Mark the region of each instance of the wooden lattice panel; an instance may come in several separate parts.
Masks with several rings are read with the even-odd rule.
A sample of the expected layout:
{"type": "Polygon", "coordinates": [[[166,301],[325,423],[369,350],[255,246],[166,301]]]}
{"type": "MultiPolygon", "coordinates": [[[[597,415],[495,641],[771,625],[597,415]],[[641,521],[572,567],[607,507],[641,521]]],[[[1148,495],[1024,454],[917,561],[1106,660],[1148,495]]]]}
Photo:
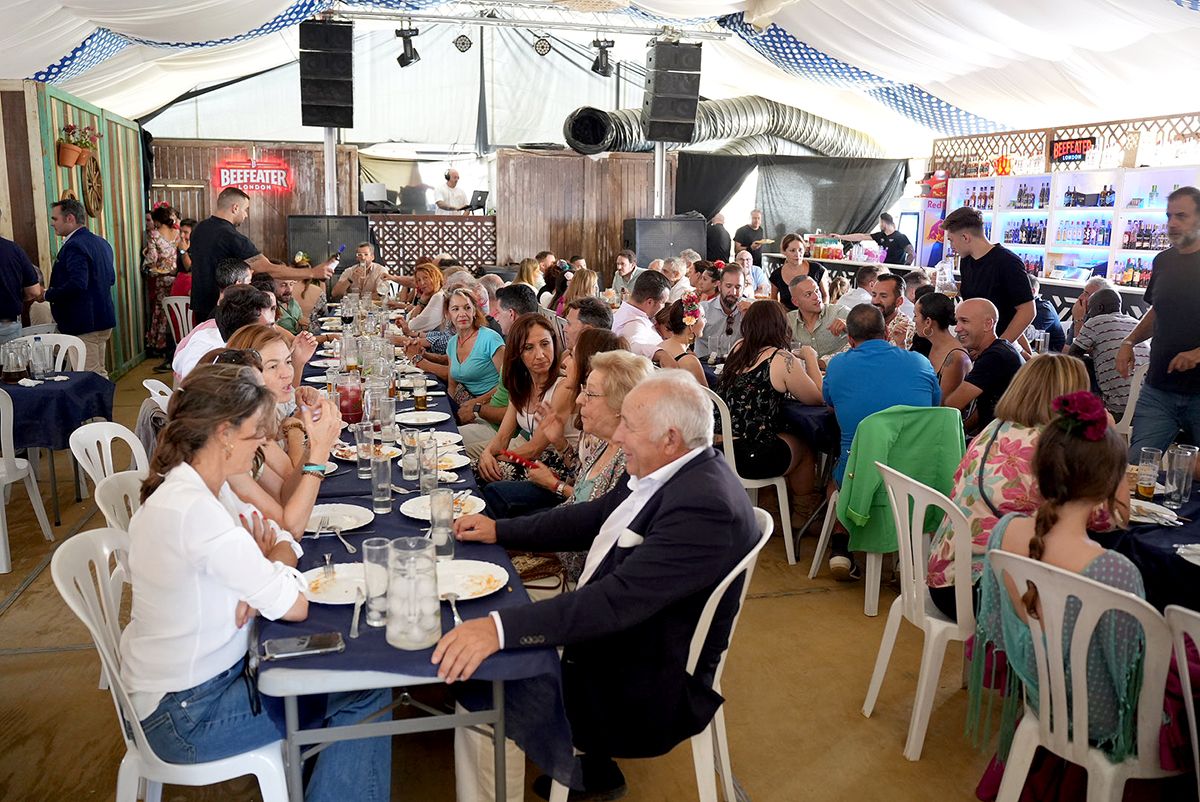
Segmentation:
{"type": "MultiPolygon", "coordinates": [[[[1054,139],[1096,138],[1096,148],[1102,149],[1105,154],[1112,152],[1126,152],[1133,156],[1138,152],[1139,145],[1149,142],[1168,149],[1174,144],[1200,142],[1200,112],[1179,116],[1171,116],[1090,124],[1054,129],[1054,139]]],[[[1067,172],[1082,169],[1085,164],[1078,162],[1051,165],[1055,172],[1067,172]]],[[[1123,166],[1137,166],[1136,159],[1123,166]]],[[[1104,166],[1122,166],[1120,163],[1104,166]]]]}
{"type": "Polygon", "coordinates": [[[473,271],[478,272],[484,266],[496,264],[496,220],[494,216],[380,215],[369,215],[370,227],[378,248],[379,261],[391,268],[397,267],[409,272],[420,260],[431,258],[444,253],[456,258],[473,271]]]}
{"type": "Polygon", "coordinates": [[[939,139],[935,140],[929,170],[946,170],[951,178],[966,178],[988,176],[995,173],[994,162],[1003,155],[1014,161],[1020,159],[1041,163],[1034,172],[1042,172],[1047,155],[1047,130],[1038,129],[939,139]]]}

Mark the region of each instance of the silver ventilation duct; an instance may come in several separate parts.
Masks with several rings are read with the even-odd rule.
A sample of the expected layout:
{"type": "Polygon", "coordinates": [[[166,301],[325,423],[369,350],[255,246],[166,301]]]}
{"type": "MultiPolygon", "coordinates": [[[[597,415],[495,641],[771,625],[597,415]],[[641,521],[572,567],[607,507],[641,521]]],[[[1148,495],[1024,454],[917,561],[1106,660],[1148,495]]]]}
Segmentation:
{"type": "MultiPolygon", "coordinates": [[[[820,155],[843,157],[880,157],[884,152],[877,142],[863,133],[803,110],[757,96],[701,101],[698,106],[692,144],[713,140],[738,140],[761,136],[774,137],[796,143],[820,155]]],[[[564,136],[568,145],[578,152],[588,155],[609,151],[636,152],[653,150],[653,143],[645,139],[640,109],[624,109],[610,112],[590,107],[583,107],[569,114],[564,124],[564,136]]],[[[673,149],[683,145],[668,144],[673,149]]]]}

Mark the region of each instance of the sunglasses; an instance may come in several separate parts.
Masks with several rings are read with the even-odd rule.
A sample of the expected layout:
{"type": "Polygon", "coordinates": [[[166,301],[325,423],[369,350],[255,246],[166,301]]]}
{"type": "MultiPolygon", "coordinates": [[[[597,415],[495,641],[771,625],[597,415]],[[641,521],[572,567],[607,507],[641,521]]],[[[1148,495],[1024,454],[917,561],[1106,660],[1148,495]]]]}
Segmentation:
{"type": "Polygon", "coordinates": [[[732,336],[733,332],[733,324],[732,317],[727,317],[726,322],[725,332],[724,332],[726,336],[732,336]]]}
{"type": "Polygon", "coordinates": [[[261,370],[262,364],[261,355],[256,349],[226,349],[214,357],[212,364],[218,364],[241,365],[255,367],[261,370]]]}

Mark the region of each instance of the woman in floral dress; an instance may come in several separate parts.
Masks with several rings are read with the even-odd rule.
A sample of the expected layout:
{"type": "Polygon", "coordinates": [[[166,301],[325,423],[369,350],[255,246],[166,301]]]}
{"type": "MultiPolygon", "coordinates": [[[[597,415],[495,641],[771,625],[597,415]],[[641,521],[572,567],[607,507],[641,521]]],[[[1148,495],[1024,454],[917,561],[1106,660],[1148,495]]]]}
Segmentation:
{"type": "Polygon", "coordinates": [[[146,279],[151,310],[146,339],[146,348],[164,357],[163,367],[170,368],[169,358],[174,346],[166,316],[161,301],[169,295],[176,276],[179,233],[179,215],[166,201],[155,204],[151,212],[151,227],[147,230],[143,252],[143,268],[146,279]]]}

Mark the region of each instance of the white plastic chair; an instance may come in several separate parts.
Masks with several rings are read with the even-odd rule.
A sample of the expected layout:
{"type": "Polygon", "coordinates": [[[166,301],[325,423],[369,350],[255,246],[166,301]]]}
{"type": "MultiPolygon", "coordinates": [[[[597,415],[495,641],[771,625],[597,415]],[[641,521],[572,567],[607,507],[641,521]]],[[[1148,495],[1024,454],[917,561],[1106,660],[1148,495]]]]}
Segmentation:
{"type": "Polygon", "coordinates": [[[1149,367],[1149,362],[1147,361],[1135,369],[1131,377],[1127,406],[1120,420],[1115,423],[1114,428],[1128,443],[1131,437],[1134,413],[1149,367]]]}
{"type": "MultiPolygon", "coordinates": [[[[0,389],[0,484],[7,490],[14,483],[23,481],[39,525],[46,540],[51,542],[55,539],[49,523],[31,464],[28,460],[15,458],[13,440],[13,421],[14,417],[11,397],[4,391],[0,389]]],[[[0,573],[8,573],[12,570],[10,549],[8,539],[6,504],[0,505],[0,573]]]]}
{"type": "MultiPolygon", "coordinates": [[[[42,343],[51,346],[53,353],[53,371],[60,372],[67,370],[80,371],[84,369],[86,351],[83,341],[77,336],[59,333],[44,333],[36,335],[42,343]],[[70,367],[65,361],[70,354],[70,367]]],[[[33,345],[35,335],[18,337],[11,342],[23,342],[33,345]]]]}
{"type": "Polygon", "coordinates": [[[964,642],[974,634],[975,622],[972,601],[971,569],[972,541],[970,525],[959,507],[941,493],[877,461],[886,486],[896,528],[899,549],[900,593],[891,606],[862,713],[871,717],[893,650],[902,617],[923,631],[924,644],[915,698],[904,753],[907,760],[916,761],[920,758],[946,649],[950,641],[964,642]],[[950,620],[932,603],[926,581],[931,538],[924,530],[926,512],[931,506],[942,510],[947,517],[954,540],[954,578],[958,620],[950,620]]]}
{"type": "Polygon", "coordinates": [[[987,554],[1001,588],[1010,584],[1023,592],[1031,583],[1039,593],[1040,617],[1028,617],[1037,667],[1040,709],[1034,711],[1028,705],[1016,730],[998,795],[998,802],[1017,802],[1038,745],[1088,771],[1088,802],[1120,802],[1127,779],[1157,779],[1181,773],[1164,770],[1160,764],[1159,743],[1165,687],[1171,653],[1171,634],[1164,619],[1151,605],[1136,596],[1082,576],[1020,555],[994,550],[987,554]],[[1103,751],[1089,745],[1087,652],[1094,632],[1103,614],[1111,609],[1130,615],[1142,628],[1145,639],[1141,686],[1136,709],[1136,752],[1119,763],[1111,763],[1103,751]],[[1065,615],[1068,599],[1073,597],[1081,604],[1070,642],[1064,650],[1065,615]],[[1072,704],[1068,709],[1066,671],[1067,659],[1074,669],[1071,675],[1072,704]]]}
{"type": "Polygon", "coordinates": [[[98,421],[80,426],[70,435],[69,442],[72,454],[95,484],[115,473],[117,469],[113,463],[112,443],[116,440],[125,441],[132,453],[134,469],[144,472],[149,470],[149,461],[145,448],[133,432],[120,424],[108,421],[98,421]]]}
{"type": "MultiPolygon", "coordinates": [[[[883,553],[867,552],[865,556],[866,568],[864,614],[873,617],[878,614],[878,602],[882,581],[882,573],[883,553]]],[[[837,509],[840,492],[835,488],[828,500],[826,513],[809,573],[809,579],[815,578],[824,560],[825,553],[829,547],[837,517],[837,509]]]]}
{"type": "MultiPolygon", "coordinates": [[[[728,652],[752,577],[757,558],[774,530],[771,516],[760,508],[755,508],[755,519],[760,531],[760,537],[756,544],[713,590],[702,611],[691,641],[686,669],[690,675],[695,670],[717,609],[730,585],[740,576],[744,577],[736,611],[730,626],[726,647],[719,660],[714,676],[712,690],[721,693],[720,682],[728,652]]],[[[733,802],[737,799],[729,754],[726,730],[722,706],[717,709],[713,719],[705,729],[691,738],[691,744],[700,802],[718,802],[716,778],[720,778],[725,802],[733,802]]],[[[555,780],[552,784],[550,802],[567,802],[569,789],[555,780]]]]}
{"type": "Polygon", "coordinates": [[[146,379],[141,383],[149,391],[150,399],[155,401],[164,413],[166,413],[172,391],[172,389],[162,381],[155,379],[146,379]]]}
{"type": "Polygon", "coordinates": [[[1197,785],[1200,792],[1200,750],[1197,743],[1197,727],[1195,706],[1189,672],[1187,665],[1185,635],[1200,649],[1200,613],[1177,605],[1168,605],[1164,612],[1166,622],[1172,635],[1173,649],[1179,671],[1182,695],[1185,701],[1191,740],[1194,768],[1197,772],[1197,785]]]}
{"type": "Polygon", "coordinates": [[[189,296],[167,296],[161,300],[164,312],[176,343],[181,342],[193,329],[194,325],[189,296]]]}
{"type": "Polygon", "coordinates": [[[791,524],[788,486],[784,476],[761,479],[746,479],[738,473],[733,443],[731,415],[728,405],[719,395],[707,387],[702,388],[717,408],[721,423],[723,453],[727,463],[742,485],[747,491],[752,503],[757,504],[758,489],[767,486],[774,486],[778,498],[781,528],[785,541],[785,552],[789,566],[796,563],[794,539],[791,524]]]}
{"type": "Polygon", "coordinates": [[[108,526],[128,532],[129,521],[140,506],[140,492],[142,483],[147,474],[141,470],[134,470],[114,473],[98,482],[95,489],[95,502],[105,518],[108,526]]]}
{"type": "Polygon", "coordinates": [[[54,333],[58,332],[57,324],[53,323],[33,325],[21,328],[18,337],[30,337],[36,335],[42,335],[54,333]]]}
{"type": "Polygon", "coordinates": [[[264,802],[286,802],[287,792],[281,740],[233,757],[191,765],[169,764],[158,758],[148,743],[120,676],[118,601],[113,595],[108,581],[110,563],[116,552],[129,550],[128,534],[111,527],[80,533],[66,541],[55,551],[51,564],[52,577],[58,590],[71,609],[88,628],[100,657],[104,671],[112,679],[111,689],[119,726],[128,748],[119,768],[116,802],[135,802],[139,795],[139,787],[145,782],[145,800],[159,800],[162,784],[205,786],[248,774],[256,775],[264,802]]]}

